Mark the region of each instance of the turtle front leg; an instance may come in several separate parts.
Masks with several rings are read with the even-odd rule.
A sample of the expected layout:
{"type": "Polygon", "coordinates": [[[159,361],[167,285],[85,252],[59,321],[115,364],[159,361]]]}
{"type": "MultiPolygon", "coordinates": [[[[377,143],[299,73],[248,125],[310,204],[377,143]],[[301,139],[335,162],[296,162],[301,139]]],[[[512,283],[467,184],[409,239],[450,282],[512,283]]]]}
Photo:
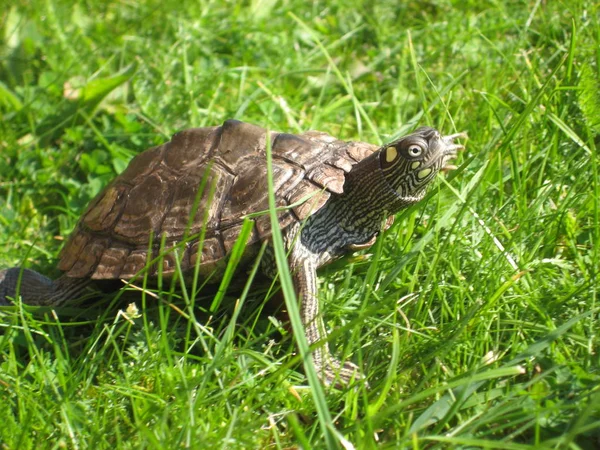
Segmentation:
{"type": "Polygon", "coordinates": [[[353,379],[361,378],[358,367],[350,362],[341,363],[332,356],[326,341],[327,335],[322,317],[318,295],[316,263],[309,258],[304,258],[292,262],[293,278],[300,304],[301,319],[304,326],[306,337],[309,344],[313,349],[313,361],[318,374],[322,381],[329,385],[347,385],[353,379]]]}

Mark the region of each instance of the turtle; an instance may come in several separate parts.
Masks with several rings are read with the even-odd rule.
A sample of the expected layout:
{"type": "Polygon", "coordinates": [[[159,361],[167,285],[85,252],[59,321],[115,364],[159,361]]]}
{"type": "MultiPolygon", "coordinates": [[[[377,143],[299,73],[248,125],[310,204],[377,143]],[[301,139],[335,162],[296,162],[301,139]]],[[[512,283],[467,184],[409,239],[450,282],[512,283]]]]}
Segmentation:
{"type": "Polygon", "coordinates": [[[317,293],[317,269],[350,252],[371,246],[381,231],[390,226],[397,212],[420,201],[438,172],[456,168],[449,163],[463,147],[454,140],[466,137],[465,132],[444,136],[434,128],[424,127],[382,146],[361,142],[340,140],[324,132],[308,131],[298,135],[270,131],[260,126],[228,119],[220,126],[187,129],[176,134],[165,144],[148,149],[135,156],[124,171],[105,187],[87,207],[59,255],[58,267],[64,274],[54,281],[32,270],[17,267],[0,271],[0,304],[9,304],[18,294],[26,305],[60,306],[79,297],[96,282],[103,280],[133,279],[144,270],[149,277],[170,276],[180,270],[185,276],[198,270],[201,277],[219,281],[245,221],[252,220],[252,229],[246,242],[239,270],[247,268],[263,242],[267,242],[267,250],[260,264],[264,274],[272,278],[277,272],[270,239],[272,235],[271,222],[268,214],[267,145],[272,151],[272,175],[278,219],[297,296],[306,337],[312,349],[313,362],[321,379],[328,384],[339,382],[343,384],[360,375],[357,366],[350,362],[340,363],[330,352],[317,293]],[[148,263],[160,253],[159,263],[148,263]]]}

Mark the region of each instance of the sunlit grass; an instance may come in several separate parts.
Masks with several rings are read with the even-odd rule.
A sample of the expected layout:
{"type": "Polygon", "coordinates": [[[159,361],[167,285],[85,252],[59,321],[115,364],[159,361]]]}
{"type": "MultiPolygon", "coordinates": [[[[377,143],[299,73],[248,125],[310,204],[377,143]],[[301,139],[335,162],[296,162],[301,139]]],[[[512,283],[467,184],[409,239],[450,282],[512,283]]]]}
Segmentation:
{"type": "Polygon", "coordinates": [[[346,390],[311,391],[292,331],[271,300],[270,285],[243,284],[224,292],[165,281],[158,290],[142,275],[134,284],[89,305],[56,309],[17,306],[0,308],[0,443],[7,448],[174,448],[275,448],[336,446],[410,448],[598,448],[600,419],[597,300],[600,245],[600,193],[597,151],[600,105],[598,8],[591,2],[446,3],[254,1],[243,5],[219,3],[122,2],[81,4],[53,0],[3,8],[0,61],[0,268],[24,264],[54,278],[59,249],[86,205],[141,150],[163,142],[183,127],[216,125],[231,117],[290,133],[316,128],[344,139],[383,143],[421,124],[435,125],[446,134],[466,130],[470,137],[457,170],[436,185],[422,203],[399,214],[392,228],[366,253],[322,269],[320,291],[334,354],[359,364],[369,384],[346,390]]]}

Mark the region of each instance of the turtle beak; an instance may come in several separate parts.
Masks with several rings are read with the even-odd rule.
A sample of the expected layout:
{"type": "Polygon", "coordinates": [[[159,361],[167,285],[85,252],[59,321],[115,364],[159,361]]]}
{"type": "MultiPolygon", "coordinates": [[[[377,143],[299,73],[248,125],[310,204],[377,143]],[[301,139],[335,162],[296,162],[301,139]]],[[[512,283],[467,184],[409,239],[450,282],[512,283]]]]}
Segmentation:
{"type": "Polygon", "coordinates": [[[457,152],[465,149],[464,145],[454,143],[454,140],[459,138],[463,139],[467,139],[468,137],[466,132],[462,132],[442,137],[441,142],[444,146],[443,153],[443,159],[441,171],[445,173],[457,169],[457,165],[449,164],[449,161],[453,159],[457,156],[457,152]]]}

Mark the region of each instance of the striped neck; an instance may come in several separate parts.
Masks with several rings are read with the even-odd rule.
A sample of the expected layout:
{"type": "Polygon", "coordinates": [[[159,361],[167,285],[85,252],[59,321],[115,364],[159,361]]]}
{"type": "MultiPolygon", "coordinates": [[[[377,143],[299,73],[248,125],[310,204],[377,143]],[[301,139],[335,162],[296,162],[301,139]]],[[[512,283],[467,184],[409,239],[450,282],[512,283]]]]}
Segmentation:
{"type": "Polygon", "coordinates": [[[424,191],[409,197],[401,197],[389,184],[379,166],[379,152],[376,153],[358,163],[346,177],[344,185],[344,193],[340,195],[332,195],[327,203],[318,211],[308,218],[302,229],[300,239],[305,249],[319,259],[319,265],[329,260],[333,256],[345,253],[349,245],[363,244],[380,232],[385,220],[391,215],[406,207],[418,202],[423,197],[424,191]]]}
{"type": "Polygon", "coordinates": [[[376,227],[375,232],[379,231],[382,221],[391,215],[421,200],[425,194],[425,188],[410,195],[403,195],[403,185],[392,186],[386,178],[380,166],[379,150],[356,165],[346,177],[344,188],[344,194],[340,197],[349,213],[343,227],[362,226],[368,223],[372,224],[370,228],[376,227]]]}

